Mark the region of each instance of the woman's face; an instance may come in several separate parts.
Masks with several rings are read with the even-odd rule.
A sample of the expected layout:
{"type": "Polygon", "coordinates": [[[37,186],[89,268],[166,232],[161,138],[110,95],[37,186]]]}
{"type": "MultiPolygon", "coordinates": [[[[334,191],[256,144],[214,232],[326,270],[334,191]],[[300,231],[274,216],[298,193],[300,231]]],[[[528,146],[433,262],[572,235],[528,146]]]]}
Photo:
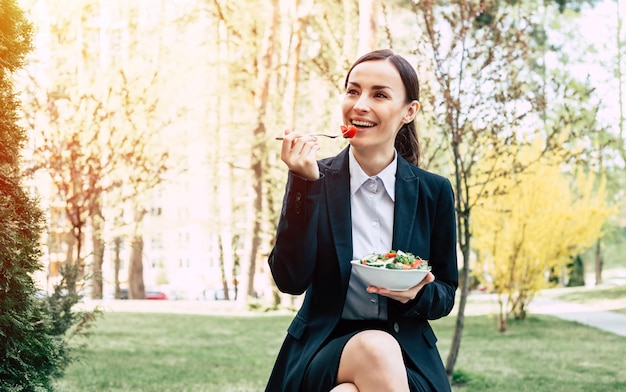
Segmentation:
{"type": "Polygon", "coordinates": [[[345,125],[354,125],[359,129],[354,137],[350,139],[350,144],[354,147],[378,147],[384,149],[393,149],[396,135],[403,124],[413,120],[419,107],[417,100],[406,104],[406,92],[399,73],[395,66],[390,62],[385,60],[374,60],[361,63],[353,68],[349,76],[345,94],[342,105],[343,120],[345,125]]]}

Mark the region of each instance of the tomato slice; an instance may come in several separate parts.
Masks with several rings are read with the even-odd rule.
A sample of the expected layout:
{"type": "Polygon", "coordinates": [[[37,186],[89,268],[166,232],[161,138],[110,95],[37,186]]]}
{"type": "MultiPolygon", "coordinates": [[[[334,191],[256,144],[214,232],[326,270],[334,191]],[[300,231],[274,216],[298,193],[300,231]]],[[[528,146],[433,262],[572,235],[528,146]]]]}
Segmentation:
{"type": "Polygon", "coordinates": [[[348,127],[345,125],[341,125],[340,128],[342,132],[343,137],[346,138],[350,138],[354,137],[358,130],[356,127],[352,126],[348,127]]]}

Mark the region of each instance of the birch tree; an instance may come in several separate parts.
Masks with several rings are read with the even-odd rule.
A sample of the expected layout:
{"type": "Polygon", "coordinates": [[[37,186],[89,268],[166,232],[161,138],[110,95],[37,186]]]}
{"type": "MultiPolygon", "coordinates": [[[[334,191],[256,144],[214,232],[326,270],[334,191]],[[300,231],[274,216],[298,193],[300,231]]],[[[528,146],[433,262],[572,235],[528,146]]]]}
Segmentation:
{"type": "Polygon", "coordinates": [[[362,55],[378,48],[379,30],[379,19],[381,12],[381,5],[380,0],[359,0],[359,18],[358,35],[359,39],[358,44],[358,55],[362,55]]]}

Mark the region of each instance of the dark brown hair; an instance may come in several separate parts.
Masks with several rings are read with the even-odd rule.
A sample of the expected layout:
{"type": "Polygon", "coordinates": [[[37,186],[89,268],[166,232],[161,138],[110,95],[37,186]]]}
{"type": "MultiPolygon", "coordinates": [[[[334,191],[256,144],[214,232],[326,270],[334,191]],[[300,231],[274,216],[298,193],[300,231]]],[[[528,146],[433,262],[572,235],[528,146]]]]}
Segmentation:
{"type": "MultiPolygon", "coordinates": [[[[415,70],[407,60],[400,56],[395,54],[389,49],[381,49],[367,53],[356,60],[349,70],[346,76],[344,87],[347,87],[349,77],[354,67],[363,62],[378,60],[385,60],[389,61],[395,66],[399,73],[405,89],[406,103],[409,103],[415,100],[419,102],[419,82],[417,74],[415,70]]],[[[415,126],[415,122],[412,121],[402,126],[396,137],[395,143],[395,147],[399,154],[409,162],[418,165],[419,161],[419,142],[415,126]]]]}

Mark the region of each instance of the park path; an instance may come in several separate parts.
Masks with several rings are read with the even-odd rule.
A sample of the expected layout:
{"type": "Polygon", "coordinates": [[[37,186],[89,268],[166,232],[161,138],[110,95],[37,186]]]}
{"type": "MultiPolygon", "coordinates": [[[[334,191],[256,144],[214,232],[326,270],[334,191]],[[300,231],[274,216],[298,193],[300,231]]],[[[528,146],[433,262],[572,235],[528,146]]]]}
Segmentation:
{"type": "Polygon", "coordinates": [[[533,300],[529,306],[529,312],[533,314],[542,314],[551,315],[562,319],[576,322],[626,337],[626,314],[600,309],[585,305],[561,301],[550,298],[538,297],[533,300]]]}
{"type": "MultiPolygon", "coordinates": [[[[549,315],[570,321],[576,322],[626,337],[626,314],[611,311],[610,309],[622,308],[626,308],[626,299],[617,301],[608,301],[605,303],[599,303],[592,306],[558,300],[553,298],[555,293],[565,291],[557,289],[552,289],[551,293],[549,289],[544,296],[540,294],[531,301],[528,307],[528,314],[536,314],[549,315]]],[[[496,314],[499,312],[496,295],[477,292],[472,292],[468,298],[465,315],[475,315],[496,314]]],[[[456,309],[450,314],[452,315],[456,314],[456,309]]]]}
{"type": "MultiPolygon", "coordinates": [[[[178,301],[126,300],[86,300],[81,306],[87,309],[91,309],[97,306],[103,311],[122,312],[144,312],[219,315],[239,315],[246,316],[275,315],[279,312],[254,312],[247,309],[246,305],[232,301],[207,301],[185,300],[178,301]]],[[[545,296],[538,296],[529,304],[529,314],[538,314],[551,315],[563,319],[576,322],[626,337],[626,314],[609,311],[600,306],[591,306],[561,301],[545,296]]],[[[473,293],[469,296],[466,311],[466,315],[494,314],[498,312],[497,303],[497,298],[494,294],[473,293]]],[[[279,313],[294,314],[289,311],[285,310],[279,313]]],[[[451,316],[456,315],[456,309],[452,311],[451,316]]]]}

